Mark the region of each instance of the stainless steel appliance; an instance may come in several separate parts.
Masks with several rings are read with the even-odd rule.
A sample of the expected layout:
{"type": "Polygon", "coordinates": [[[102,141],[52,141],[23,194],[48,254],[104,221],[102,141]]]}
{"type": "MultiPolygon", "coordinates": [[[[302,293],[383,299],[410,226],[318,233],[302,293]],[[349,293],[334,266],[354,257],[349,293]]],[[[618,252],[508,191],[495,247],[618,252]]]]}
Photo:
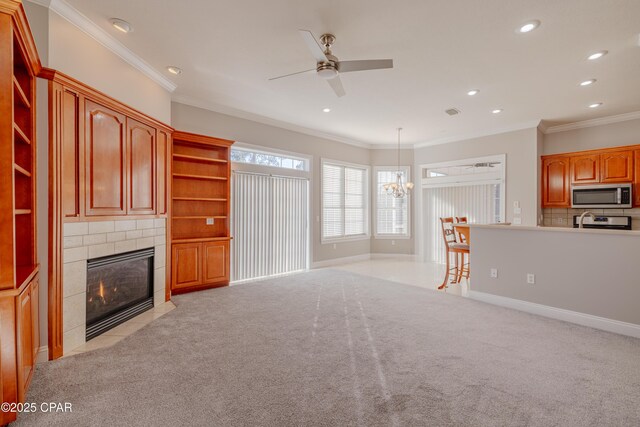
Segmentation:
{"type": "MultiPolygon", "coordinates": [[[[602,229],[632,230],[632,221],[630,216],[617,216],[595,215],[592,217],[586,215],[583,219],[583,228],[602,229]]],[[[578,228],[580,215],[573,215],[573,228],[578,228]]]]}
{"type": "Polygon", "coordinates": [[[572,193],[572,208],[632,208],[632,184],[600,184],[596,185],[573,186],[571,189],[572,193]]]}

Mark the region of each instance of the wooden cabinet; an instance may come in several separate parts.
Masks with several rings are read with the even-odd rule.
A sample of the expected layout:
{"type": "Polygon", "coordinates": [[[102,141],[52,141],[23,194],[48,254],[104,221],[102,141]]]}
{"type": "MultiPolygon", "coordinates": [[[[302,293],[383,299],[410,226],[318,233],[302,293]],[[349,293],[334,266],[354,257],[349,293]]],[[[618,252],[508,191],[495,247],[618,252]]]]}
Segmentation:
{"type": "Polygon", "coordinates": [[[111,109],[89,100],[85,100],[85,124],[86,136],[85,141],[86,165],[86,178],[85,182],[86,196],[86,216],[122,215],[126,214],[125,197],[125,155],[126,151],[125,130],[125,116],[111,109]]]}
{"type": "Polygon", "coordinates": [[[228,282],[229,280],[229,262],[228,258],[229,254],[229,241],[215,241],[203,243],[203,280],[205,283],[228,282]]]}
{"type": "Polygon", "coordinates": [[[557,207],[559,208],[570,207],[570,184],[569,180],[570,166],[570,158],[565,156],[549,156],[542,159],[542,199],[543,207],[557,207]]]}
{"type": "MultiPolygon", "coordinates": [[[[37,280],[38,268],[36,222],[36,116],[35,77],[42,69],[21,2],[10,0],[0,0],[0,402],[13,403],[23,402],[33,373],[39,341],[38,291],[37,280]]],[[[0,411],[0,426],[16,420],[16,413],[0,411]]]]}
{"type": "Polygon", "coordinates": [[[230,171],[229,152],[232,141],[180,132],[176,132],[172,135],[171,198],[172,284],[171,288],[173,293],[227,285],[230,277],[229,242],[230,238],[229,225],[230,171]]]}
{"type": "Polygon", "coordinates": [[[169,155],[171,137],[170,133],[162,130],[158,130],[157,137],[157,190],[157,213],[161,215],[166,214],[168,205],[167,201],[169,192],[168,189],[169,155]]]}
{"type": "Polygon", "coordinates": [[[157,167],[156,150],[156,130],[149,126],[127,117],[127,187],[128,199],[127,214],[156,214],[156,171],[157,167]]]}
{"type": "Polygon", "coordinates": [[[174,244],[172,249],[172,287],[176,289],[194,287],[202,284],[202,263],[203,255],[201,243],[184,243],[180,244],[174,244]]]}
{"type": "Polygon", "coordinates": [[[634,204],[633,202],[634,207],[640,207],[640,149],[636,149],[634,152],[634,179],[633,192],[634,204]]]}
{"type": "Polygon", "coordinates": [[[602,154],[600,159],[601,167],[601,177],[600,182],[605,183],[624,183],[633,181],[633,151],[629,150],[624,151],[615,151],[602,154]]]}
{"type": "Polygon", "coordinates": [[[571,165],[571,184],[579,184],[598,183],[600,180],[600,154],[586,154],[588,155],[572,156],[570,161],[571,165]]]}

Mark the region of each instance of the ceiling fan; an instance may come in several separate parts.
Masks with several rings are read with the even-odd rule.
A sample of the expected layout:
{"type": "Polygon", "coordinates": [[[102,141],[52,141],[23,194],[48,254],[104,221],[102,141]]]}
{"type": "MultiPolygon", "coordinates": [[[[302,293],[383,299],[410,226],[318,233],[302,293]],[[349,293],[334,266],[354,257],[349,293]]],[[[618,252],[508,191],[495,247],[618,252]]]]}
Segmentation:
{"type": "Polygon", "coordinates": [[[335,36],[331,34],[323,34],[320,38],[321,45],[309,30],[299,30],[299,32],[317,63],[315,68],[272,78],[268,80],[274,80],[299,74],[310,73],[315,71],[317,75],[326,80],[337,96],[340,97],[346,95],[338,74],[349,72],[393,68],[393,59],[339,61],[337,57],[332,54],[331,48],[335,40],[335,36]]]}

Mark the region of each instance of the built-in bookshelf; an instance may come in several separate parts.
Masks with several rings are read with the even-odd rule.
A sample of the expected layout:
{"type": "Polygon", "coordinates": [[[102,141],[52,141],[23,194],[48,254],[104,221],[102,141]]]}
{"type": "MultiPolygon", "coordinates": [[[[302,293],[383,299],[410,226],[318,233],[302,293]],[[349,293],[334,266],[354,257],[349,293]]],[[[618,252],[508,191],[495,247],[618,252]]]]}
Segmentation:
{"type": "Polygon", "coordinates": [[[229,157],[232,141],[181,132],[175,132],[173,136],[172,163],[172,192],[171,227],[172,249],[172,292],[179,292],[228,283],[230,231],[229,227],[230,167],[229,157]],[[196,276],[190,277],[191,272],[196,276]],[[213,269],[218,272],[212,274],[213,269]]]}

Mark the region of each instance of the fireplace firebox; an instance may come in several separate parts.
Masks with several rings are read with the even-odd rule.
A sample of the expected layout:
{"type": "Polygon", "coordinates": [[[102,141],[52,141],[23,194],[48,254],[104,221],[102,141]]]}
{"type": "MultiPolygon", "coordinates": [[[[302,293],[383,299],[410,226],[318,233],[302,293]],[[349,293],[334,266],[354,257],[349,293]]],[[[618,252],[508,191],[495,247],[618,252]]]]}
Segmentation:
{"type": "Polygon", "coordinates": [[[86,337],[87,341],[101,334],[123,322],[153,307],[153,264],[154,248],[147,249],[88,260],[87,266],[86,321],[86,337]]]}

